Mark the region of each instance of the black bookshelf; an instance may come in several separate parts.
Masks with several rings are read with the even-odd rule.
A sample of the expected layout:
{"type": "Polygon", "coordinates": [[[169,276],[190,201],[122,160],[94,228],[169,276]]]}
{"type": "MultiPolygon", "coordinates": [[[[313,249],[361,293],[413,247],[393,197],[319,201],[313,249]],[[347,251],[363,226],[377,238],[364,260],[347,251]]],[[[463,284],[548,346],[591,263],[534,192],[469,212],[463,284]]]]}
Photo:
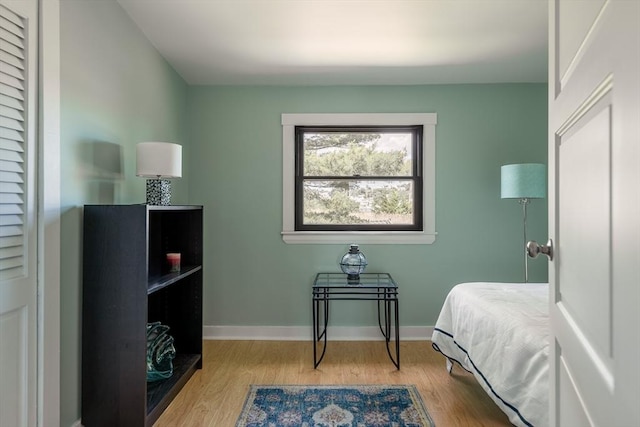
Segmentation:
{"type": "Polygon", "coordinates": [[[84,216],[82,346],[82,423],[86,426],[151,426],[158,418],[196,370],[202,368],[202,236],[203,210],[201,206],[93,205],[84,206],[84,216]],[[167,380],[146,383],[146,323],[158,321],[169,326],[176,350],[173,376],[167,380]],[[181,252],[181,271],[171,273],[165,256],[169,252],[181,252]]]}

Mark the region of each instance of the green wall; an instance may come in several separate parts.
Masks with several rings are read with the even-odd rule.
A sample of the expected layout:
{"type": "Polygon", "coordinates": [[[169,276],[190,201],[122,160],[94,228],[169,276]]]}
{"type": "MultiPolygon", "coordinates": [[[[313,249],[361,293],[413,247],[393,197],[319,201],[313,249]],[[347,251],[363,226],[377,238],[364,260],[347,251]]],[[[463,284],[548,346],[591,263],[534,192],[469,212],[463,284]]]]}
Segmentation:
{"type": "MultiPolygon", "coordinates": [[[[189,202],[205,205],[205,325],[301,326],[310,324],[310,286],[316,271],[338,271],[338,259],[348,249],[347,245],[287,245],[282,240],[282,142],[281,113],[373,112],[434,112],[438,114],[436,133],[436,242],[431,245],[360,245],[369,262],[368,271],[388,271],[400,285],[400,321],[402,326],[433,326],[447,292],[454,284],[465,281],[523,281],[521,208],[516,200],[500,200],[500,166],[509,163],[534,162],[547,163],[547,87],[543,84],[498,84],[489,85],[386,86],[376,87],[189,87],[189,125],[192,148],[188,168],[190,173],[189,202]]],[[[354,326],[376,324],[372,308],[360,303],[342,302],[344,308],[333,312],[332,324],[354,326]]],[[[546,242],[547,200],[534,200],[529,211],[529,238],[546,242]]],[[[547,267],[543,260],[530,261],[531,281],[546,281],[547,267]]]]}
{"type": "MultiPolygon", "coordinates": [[[[86,204],[141,203],[145,200],[145,180],[135,176],[135,146],[137,142],[158,140],[186,144],[186,122],[187,88],[185,83],[155,50],[118,4],[113,1],[61,0],[61,213],[61,422],[61,426],[70,426],[80,418],[81,311],[82,243],[82,206],[86,204]]],[[[187,168],[182,179],[174,181],[174,202],[187,202],[188,172],[187,168]]],[[[183,154],[188,157],[188,144],[183,154]]]]}

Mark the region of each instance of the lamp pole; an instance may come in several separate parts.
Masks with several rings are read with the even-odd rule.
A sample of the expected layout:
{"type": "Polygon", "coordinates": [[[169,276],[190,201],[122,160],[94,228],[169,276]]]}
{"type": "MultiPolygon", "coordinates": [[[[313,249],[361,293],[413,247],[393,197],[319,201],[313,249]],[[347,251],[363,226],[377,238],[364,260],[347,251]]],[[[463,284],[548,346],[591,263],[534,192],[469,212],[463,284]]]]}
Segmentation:
{"type": "Polygon", "coordinates": [[[518,202],[522,205],[523,211],[523,246],[522,250],[524,255],[524,282],[528,284],[528,257],[526,248],[527,242],[527,206],[530,202],[529,198],[520,198],[518,202]]]}

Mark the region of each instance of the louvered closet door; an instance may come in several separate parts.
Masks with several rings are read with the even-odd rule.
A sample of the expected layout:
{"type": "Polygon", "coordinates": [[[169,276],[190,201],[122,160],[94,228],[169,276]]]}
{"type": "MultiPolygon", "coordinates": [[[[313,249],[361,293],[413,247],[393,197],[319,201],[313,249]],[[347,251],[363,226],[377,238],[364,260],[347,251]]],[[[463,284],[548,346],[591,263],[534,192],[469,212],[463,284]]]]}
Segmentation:
{"type": "Polygon", "coordinates": [[[37,282],[35,202],[36,105],[37,35],[37,0],[0,0],[0,427],[36,426],[37,420],[36,400],[37,310],[37,282]]]}

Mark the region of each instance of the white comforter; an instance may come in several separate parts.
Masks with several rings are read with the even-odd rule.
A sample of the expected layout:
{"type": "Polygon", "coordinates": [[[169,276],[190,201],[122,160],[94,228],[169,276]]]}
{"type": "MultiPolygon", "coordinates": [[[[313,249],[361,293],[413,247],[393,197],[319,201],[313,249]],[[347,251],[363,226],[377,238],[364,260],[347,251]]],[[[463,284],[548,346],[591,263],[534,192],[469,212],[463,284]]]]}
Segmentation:
{"type": "Polygon", "coordinates": [[[548,284],[464,283],[454,287],[446,298],[432,337],[433,347],[451,360],[455,361],[473,374],[487,393],[506,414],[514,425],[543,427],[548,425],[548,378],[549,362],[548,284]]]}

